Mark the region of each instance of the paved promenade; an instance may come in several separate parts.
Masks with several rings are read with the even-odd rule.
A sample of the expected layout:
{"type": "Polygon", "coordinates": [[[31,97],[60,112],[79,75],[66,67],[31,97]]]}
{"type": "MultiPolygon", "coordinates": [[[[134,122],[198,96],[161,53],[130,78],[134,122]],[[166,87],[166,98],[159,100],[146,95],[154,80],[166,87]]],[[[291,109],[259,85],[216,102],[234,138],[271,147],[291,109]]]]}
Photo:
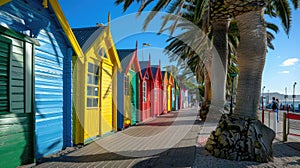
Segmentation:
{"type": "MultiPolygon", "coordinates": [[[[284,143],[280,142],[280,129],[273,144],[274,154],[274,161],[269,163],[239,162],[226,160],[213,157],[204,149],[205,142],[211,131],[216,127],[220,113],[210,115],[205,123],[198,120],[196,108],[190,108],[160,116],[143,124],[129,128],[98,140],[75,151],[60,157],[54,158],[44,163],[36,166],[39,167],[128,167],[216,167],[300,167],[300,148],[297,147],[300,143],[297,138],[289,137],[288,142],[284,143]]],[[[265,123],[269,124],[265,117],[265,123]]]]}
{"type": "Polygon", "coordinates": [[[53,159],[48,162],[38,165],[37,167],[86,167],[192,167],[195,159],[196,151],[196,139],[201,127],[200,123],[197,119],[197,108],[191,108],[169,113],[140,125],[132,127],[116,133],[112,135],[96,141],[80,149],[66,155],[62,157],[53,159]]]}

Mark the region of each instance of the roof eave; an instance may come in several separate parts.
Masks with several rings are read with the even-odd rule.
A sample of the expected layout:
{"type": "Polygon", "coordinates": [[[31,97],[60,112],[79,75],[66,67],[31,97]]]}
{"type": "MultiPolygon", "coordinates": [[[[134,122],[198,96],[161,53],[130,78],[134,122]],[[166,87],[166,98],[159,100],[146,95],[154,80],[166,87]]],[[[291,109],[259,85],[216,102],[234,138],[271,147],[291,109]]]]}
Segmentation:
{"type": "Polygon", "coordinates": [[[11,0],[3,0],[1,1],[0,2],[0,6],[4,5],[9,2],[11,2],[11,0]]]}
{"type": "Polygon", "coordinates": [[[120,73],[121,71],[122,73],[122,66],[120,61],[118,55],[116,48],[114,44],[113,38],[112,38],[109,27],[108,28],[108,34],[110,41],[112,44],[111,43],[111,48],[113,52],[114,57],[116,65],[120,73]]]}
{"type": "Polygon", "coordinates": [[[64,31],[73,49],[80,60],[82,62],[84,62],[83,57],[84,59],[84,54],[70,26],[57,0],[49,0],[49,1],[54,12],[56,16],[56,17],[64,31]]]}

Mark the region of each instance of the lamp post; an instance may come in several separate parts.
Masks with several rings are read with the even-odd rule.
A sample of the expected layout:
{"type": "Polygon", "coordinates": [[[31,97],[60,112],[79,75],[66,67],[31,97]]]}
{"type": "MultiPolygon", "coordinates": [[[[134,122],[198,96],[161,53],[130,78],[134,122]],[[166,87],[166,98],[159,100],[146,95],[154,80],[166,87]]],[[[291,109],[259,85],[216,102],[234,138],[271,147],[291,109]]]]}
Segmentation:
{"type": "Polygon", "coordinates": [[[142,61],[144,61],[144,54],[143,49],[144,51],[144,46],[150,46],[150,44],[148,43],[143,43],[142,48],[142,61]]]}
{"type": "Polygon", "coordinates": [[[229,115],[230,113],[230,116],[233,112],[233,99],[234,85],[234,78],[239,74],[235,73],[232,73],[230,74],[232,82],[231,95],[230,111],[229,115]]]}
{"type": "Polygon", "coordinates": [[[294,99],[296,98],[295,91],[295,87],[297,83],[295,82],[293,86],[293,97],[292,95],[293,101],[293,112],[295,112],[295,108],[294,99]]]}
{"type": "Polygon", "coordinates": [[[265,86],[263,86],[262,91],[262,122],[264,125],[264,99],[263,101],[264,98],[263,94],[264,96],[264,92],[265,86]]]}

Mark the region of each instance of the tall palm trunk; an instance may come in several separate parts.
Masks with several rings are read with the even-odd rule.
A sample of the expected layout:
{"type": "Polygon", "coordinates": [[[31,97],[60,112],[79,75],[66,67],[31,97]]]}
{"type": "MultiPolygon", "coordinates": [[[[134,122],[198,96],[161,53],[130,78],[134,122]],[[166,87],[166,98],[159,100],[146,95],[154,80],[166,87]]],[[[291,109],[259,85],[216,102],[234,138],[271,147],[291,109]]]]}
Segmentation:
{"type": "Polygon", "coordinates": [[[237,117],[244,118],[257,119],[257,110],[259,102],[260,90],[261,86],[262,74],[265,62],[267,41],[266,34],[266,28],[264,24],[264,12],[262,7],[261,10],[254,11],[248,12],[236,17],[239,29],[240,35],[240,42],[237,50],[239,71],[239,75],[237,91],[236,100],[236,107],[233,115],[237,117]]]}
{"type": "Polygon", "coordinates": [[[205,71],[204,79],[205,83],[205,87],[204,100],[203,107],[208,107],[211,103],[212,94],[211,96],[212,91],[211,88],[211,83],[210,76],[209,76],[207,71],[205,71]]]}
{"type": "Polygon", "coordinates": [[[230,21],[230,19],[215,19],[213,22],[213,38],[214,36],[213,42],[215,49],[214,51],[213,49],[212,64],[211,63],[212,71],[211,75],[212,89],[212,102],[211,104],[213,108],[223,109],[225,102],[226,81],[227,67],[228,45],[227,46],[228,40],[228,32],[230,21]]]}

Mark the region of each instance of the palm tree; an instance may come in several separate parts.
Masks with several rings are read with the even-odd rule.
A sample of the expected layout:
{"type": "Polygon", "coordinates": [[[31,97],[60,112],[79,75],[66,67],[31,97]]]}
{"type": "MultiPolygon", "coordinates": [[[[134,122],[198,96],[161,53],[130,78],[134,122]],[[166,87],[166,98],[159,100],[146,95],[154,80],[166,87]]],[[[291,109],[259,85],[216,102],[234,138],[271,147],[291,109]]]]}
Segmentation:
{"type": "MultiPolygon", "coordinates": [[[[267,46],[272,47],[272,45],[268,45],[267,41],[275,37],[266,32],[266,24],[264,20],[264,13],[274,17],[279,17],[282,21],[286,32],[288,33],[291,22],[291,11],[288,0],[276,0],[272,1],[268,0],[229,1],[214,1],[210,1],[210,17],[212,21],[213,32],[215,39],[213,40],[217,50],[221,57],[221,61],[224,71],[228,69],[223,67],[227,65],[228,45],[227,46],[228,37],[228,32],[229,22],[232,17],[236,19],[239,31],[239,37],[240,41],[237,50],[239,74],[239,79],[237,93],[237,105],[232,117],[239,120],[233,120],[236,122],[242,120],[251,124],[256,124],[254,130],[251,134],[256,135],[254,141],[249,141],[252,142],[259,143],[260,150],[260,155],[253,154],[248,159],[265,162],[272,159],[272,150],[271,146],[274,138],[274,132],[270,130],[266,127],[261,125],[257,121],[257,114],[258,100],[260,93],[261,81],[262,73],[265,61],[267,46]]],[[[159,10],[164,8],[170,4],[171,0],[159,0],[154,9],[159,10]]],[[[173,8],[171,9],[182,16],[181,10],[186,3],[181,0],[176,0],[178,8],[173,8]]],[[[217,139],[214,146],[221,146],[222,149],[227,147],[221,145],[225,142],[223,138],[217,139]]],[[[222,92],[216,103],[217,106],[221,106],[225,96],[223,96],[225,92],[222,92]]],[[[219,126],[216,132],[212,132],[213,138],[218,131],[219,129],[224,131],[224,122],[221,128],[222,122],[227,119],[223,117],[219,126]]],[[[213,155],[220,157],[224,157],[224,155],[220,155],[220,151],[216,152],[213,148],[213,155]]],[[[144,0],[142,11],[146,5],[152,2],[152,0],[144,0]]],[[[299,1],[291,1],[295,8],[297,8],[299,1]]],[[[146,21],[146,23],[153,18],[155,14],[153,12],[146,21]]],[[[214,63],[215,55],[213,55],[212,68],[216,73],[214,63]]],[[[225,82],[221,83],[220,90],[225,90],[225,82]]],[[[249,151],[254,151],[255,146],[248,145],[249,151]]],[[[218,83],[213,80],[217,79],[214,77],[212,78],[213,84],[218,83]]],[[[207,146],[212,145],[210,140],[208,141],[207,146]]],[[[226,81],[226,73],[222,73],[224,77],[226,81]]],[[[177,25],[179,23],[175,21],[173,25],[177,25]]],[[[118,0],[121,1],[131,1],[129,0],[118,0]]],[[[209,1],[200,1],[204,3],[209,1]]],[[[238,160],[238,157],[233,158],[238,160]]],[[[239,158],[243,160],[244,158],[239,158]]]]}
{"type": "MultiPolygon", "coordinates": [[[[264,19],[265,10],[263,1],[254,5],[251,3],[254,9],[249,10],[245,10],[237,15],[236,16],[236,20],[237,20],[240,38],[240,42],[237,49],[239,72],[239,79],[237,93],[237,105],[234,114],[241,117],[249,117],[255,119],[257,118],[257,114],[256,109],[258,105],[261,83],[262,72],[264,67],[267,47],[273,48],[272,44],[267,42],[275,37],[271,34],[266,32],[266,28],[264,19]],[[251,55],[251,58],[248,57],[251,55]]],[[[279,16],[284,26],[286,33],[290,32],[289,31],[291,19],[291,9],[287,1],[274,0],[276,1],[268,1],[268,5],[266,8],[266,13],[273,16],[279,16]]],[[[275,25],[269,24],[268,25],[269,28],[273,28],[274,32],[278,30],[275,25]]],[[[298,1],[292,1],[295,7],[298,7],[298,1]]],[[[230,8],[237,8],[235,6],[230,8]]]]}
{"type": "MultiPolygon", "coordinates": [[[[209,65],[213,71],[213,73],[209,73],[210,77],[212,86],[212,103],[215,107],[223,109],[225,101],[226,80],[227,68],[227,63],[228,47],[227,43],[228,39],[228,31],[230,20],[230,16],[224,8],[224,3],[220,4],[217,2],[205,0],[194,1],[184,0],[158,0],[145,20],[144,29],[148,26],[149,22],[154,18],[158,11],[162,10],[169,7],[168,13],[171,15],[166,16],[161,29],[159,32],[163,31],[168,21],[172,20],[171,14],[175,14],[176,16],[182,16],[186,15],[186,10],[195,11],[193,18],[202,19],[203,21],[203,16],[208,13],[212,13],[208,18],[210,18],[212,22],[213,35],[214,37],[213,42],[215,49],[212,56],[211,65],[209,65]]],[[[133,0],[116,0],[115,2],[117,5],[123,3],[123,10],[126,11],[130,5],[135,1],[133,0]]],[[[147,6],[153,2],[153,0],[136,0],[137,3],[140,3],[140,7],[138,11],[142,12],[145,8],[147,6]]],[[[168,28],[172,34],[180,22],[178,17],[173,22],[168,28]]],[[[203,24],[209,24],[210,21],[206,19],[203,24]]]]}
{"type": "MultiPolygon", "coordinates": [[[[291,10],[288,1],[269,1],[268,6],[265,8],[266,4],[266,1],[250,1],[227,1],[225,5],[232,16],[236,18],[239,31],[240,40],[237,49],[239,75],[236,102],[236,108],[232,116],[224,117],[220,120],[219,125],[214,132],[211,133],[211,137],[215,137],[209,139],[206,145],[207,150],[213,153],[214,156],[238,160],[254,160],[260,162],[267,162],[272,160],[272,142],[275,136],[274,131],[258,122],[257,110],[259,99],[261,84],[262,74],[265,63],[267,48],[267,40],[274,38],[266,33],[266,23],[264,20],[265,9],[266,9],[267,14],[280,17],[287,33],[289,29],[291,18],[291,10]],[[224,145],[228,139],[219,138],[219,135],[235,132],[232,136],[235,137],[244,135],[238,130],[242,130],[246,131],[248,136],[244,136],[244,138],[234,138],[242,143],[247,144],[246,147],[238,145],[237,146],[229,147],[232,152],[225,156],[222,152],[227,151],[224,145]],[[245,150],[244,155],[235,155],[234,153],[238,153],[245,150]],[[232,126],[239,126],[239,129],[232,128],[232,126]],[[216,146],[223,146],[221,150],[216,146]]],[[[298,6],[298,1],[293,1],[295,7],[298,6]]],[[[229,139],[229,143],[231,143],[231,139],[229,139]]]]}

